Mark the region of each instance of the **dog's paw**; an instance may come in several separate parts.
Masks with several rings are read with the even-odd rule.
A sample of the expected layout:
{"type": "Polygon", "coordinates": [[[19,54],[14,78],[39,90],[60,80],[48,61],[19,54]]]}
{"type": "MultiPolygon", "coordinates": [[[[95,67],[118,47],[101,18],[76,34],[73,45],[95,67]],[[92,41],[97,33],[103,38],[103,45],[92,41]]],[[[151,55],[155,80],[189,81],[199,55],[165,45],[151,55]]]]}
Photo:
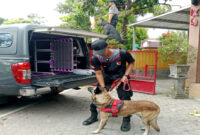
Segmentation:
{"type": "Polygon", "coordinates": [[[92,130],[92,134],[98,134],[100,132],[97,130],[93,131],[92,130]]]}

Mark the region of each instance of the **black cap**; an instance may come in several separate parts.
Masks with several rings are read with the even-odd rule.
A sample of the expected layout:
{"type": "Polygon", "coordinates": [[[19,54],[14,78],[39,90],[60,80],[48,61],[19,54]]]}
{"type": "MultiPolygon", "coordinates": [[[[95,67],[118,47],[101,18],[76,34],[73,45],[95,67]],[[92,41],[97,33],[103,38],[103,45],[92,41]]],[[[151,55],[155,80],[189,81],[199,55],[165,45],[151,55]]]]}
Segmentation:
{"type": "Polygon", "coordinates": [[[105,40],[97,40],[93,42],[92,43],[93,55],[100,55],[104,53],[108,44],[107,44],[105,40]]]}

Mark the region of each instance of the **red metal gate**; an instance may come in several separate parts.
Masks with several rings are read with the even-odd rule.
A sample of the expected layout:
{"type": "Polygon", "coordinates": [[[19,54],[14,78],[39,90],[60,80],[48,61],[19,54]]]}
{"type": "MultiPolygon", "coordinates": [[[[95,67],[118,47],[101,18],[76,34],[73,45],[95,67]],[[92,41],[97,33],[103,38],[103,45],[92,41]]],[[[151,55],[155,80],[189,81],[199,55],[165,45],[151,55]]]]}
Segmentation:
{"type": "Polygon", "coordinates": [[[130,81],[132,90],[134,91],[146,93],[151,94],[155,94],[156,76],[157,70],[158,52],[159,51],[153,50],[151,51],[129,51],[133,56],[135,59],[135,63],[134,67],[133,74],[130,75],[131,77],[130,81]]]}
{"type": "MultiPolygon", "coordinates": [[[[155,94],[156,76],[157,70],[158,52],[159,51],[153,50],[151,51],[129,51],[133,56],[135,58],[135,62],[134,67],[133,74],[130,75],[131,79],[130,78],[131,88],[132,90],[137,92],[141,92],[151,94],[155,94]]],[[[90,50],[90,59],[92,56],[92,50],[90,50]]]]}

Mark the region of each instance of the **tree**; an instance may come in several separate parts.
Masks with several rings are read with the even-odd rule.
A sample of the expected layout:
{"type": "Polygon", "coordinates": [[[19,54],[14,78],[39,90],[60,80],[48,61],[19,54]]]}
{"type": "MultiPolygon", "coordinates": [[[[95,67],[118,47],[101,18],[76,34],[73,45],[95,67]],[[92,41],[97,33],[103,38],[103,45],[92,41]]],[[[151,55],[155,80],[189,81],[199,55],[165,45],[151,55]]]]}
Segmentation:
{"type": "Polygon", "coordinates": [[[5,20],[5,19],[1,17],[0,18],[0,26],[5,20]]]}
{"type": "Polygon", "coordinates": [[[37,15],[37,14],[32,13],[28,15],[27,18],[28,19],[21,18],[8,20],[4,20],[3,24],[13,24],[22,23],[26,23],[39,24],[44,23],[43,19],[45,18],[37,15]]]}
{"type": "Polygon", "coordinates": [[[11,24],[24,23],[31,23],[33,21],[21,18],[18,19],[15,19],[4,21],[3,24],[11,24]]]}
{"type": "Polygon", "coordinates": [[[90,28],[90,23],[89,16],[86,15],[81,13],[76,13],[78,14],[72,14],[67,16],[61,17],[61,20],[66,22],[65,24],[61,24],[61,27],[64,27],[76,29],[88,30],[88,31],[92,30],[90,28]]]}
{"type": "Polygon", "coordinates": [[[31,23],[36,24],[40,24],[44,23],[44,17],[40,16],[39,15],[35,13],[32,13],[27,16],[27,17],[30,21],[31,19],[31,23]]]}
{"type": "Polygon", "coordinates": [[[171,10],[171,6],[165,3],[170,0],[164,0],[164,3],[159,3],[159,0],[117,0],[118,2],[118,8],[120,9],[121,13],[120,17],[122,22],[122,26],[121,29],[123,39],[126,39],[127,30],[127,26],[129,23],[133,23],[131,19],[134,16],[141,15],[145,15],[147,13],[153,13],[154,15],[158,15],[169,11],[171,10]]]}
{"type": "MultiPolygon", "coordinates": [[[[137,27],[136,30],[136,42],[135,40],[136,44],[140,44],[142,40],[147,39],[148,38],[147,29],[143,28],[141,28],[137,27]]],[[[127,46],[127,50],[132,50],[133,40],[133,27],[128,27],[127,37],[127,41],[126,46],[127,46]]]]}
{"type": "Polygon", "coordinates": [[[162,59],[163,62],[171,61],[175,61],[177,65],[178,64],[185,64],[187,60],[188,63],[193,63],[193,62],[196,58],[197,54],[197,50],[195,48],[188,44],[188,36],[186,32],[180,31],[175,31],[177,32],[163,33],[161,37],[159,38],[162,43],[162,45],[159,49],[158,47],[159,55],[162,59]]]}
{"type": "MultiPolygon", "coordinates": [[[[108,7],[109,9],[108,2],[110,0],[65,0],[65,2],[58,5],[57,10],[61,13],[66,14],[66,16],[62,18],[61,19],[66,22],[65,26],[81,29],[90,30],[89,17],[91,16],[95,16],[95,18],[98,18],[97,21],[102,17],[108,20],[108,7]],[[82,18],[79,17],[82,16],[82,18]]],[[[147,13],[153,13],[154,15],[158,15],[167,12],[171,10],[171,6],[165,3],[170,0],[163,0],[164,2],[159,4],[159,0],[117,0],[117,6],[120,11],[119,20],[117,27],[118,31],[121,33],[122,37],[126,44],[128,42],[127,33],[129,31],[127,25],[136,21],[137,17],[140,15],[144,15],[147,13]]]]}

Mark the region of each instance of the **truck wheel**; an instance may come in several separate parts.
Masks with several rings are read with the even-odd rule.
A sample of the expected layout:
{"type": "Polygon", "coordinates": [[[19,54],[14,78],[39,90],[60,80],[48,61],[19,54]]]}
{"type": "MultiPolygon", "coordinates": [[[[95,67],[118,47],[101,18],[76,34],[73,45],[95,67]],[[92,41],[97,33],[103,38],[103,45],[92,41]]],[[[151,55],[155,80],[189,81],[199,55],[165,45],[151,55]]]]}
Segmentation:
{"type": "Polygon", "coordinates": [[[56,95],[63,91],[64,89],[60,87],[51,87],[51,93],[49,94],[54,95],[56,95]]]}

